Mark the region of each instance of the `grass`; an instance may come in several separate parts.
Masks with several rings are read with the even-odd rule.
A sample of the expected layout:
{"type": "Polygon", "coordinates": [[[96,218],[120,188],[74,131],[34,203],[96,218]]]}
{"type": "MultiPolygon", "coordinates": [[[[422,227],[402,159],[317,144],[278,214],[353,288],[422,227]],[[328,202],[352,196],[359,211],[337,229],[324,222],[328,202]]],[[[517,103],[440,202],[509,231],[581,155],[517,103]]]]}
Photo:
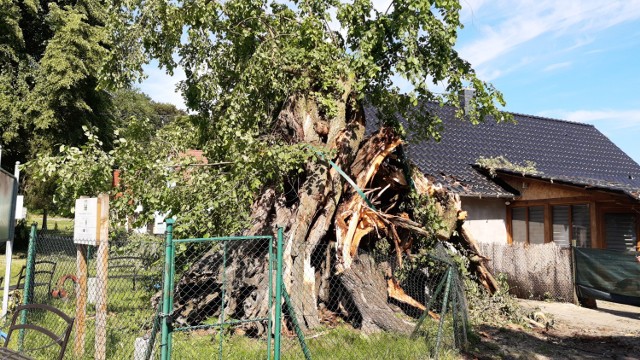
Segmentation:
{"type": "MultiPolygon", "coordinates": [[[[408,360],[429,359],[434,344],[421,337],[411,339],[405,335],[393,334],[384,332],[375,334],[366,335],[346,325],[317,332],[316,335],[307,335],[307,343],[312,359],[338,359],[342,360],[371,359],[408,360]]],[[[173,359],[219,359],[219,339],[217,334],[205,335],[197,335],[186,333],[174,333],[173,350],[173,359]]],[[[258,340],[249,338],[245,336],[228,336],[223,339],[222,359],[234,360],[255,359],[265,359],[267,355],[266,340],[258,340]]],[[[283,337],[282,346],[282,359],[305,359],[296,337],[283,337]]],[[[439,359],[458,359],[459,355],[456,351],[440,350],[439,359]]]]}
{"type": "MultiPolygon", "coordinates": [[[[411,339],[405,335],[386,333],[366,335],[346,324],[331,328],[319,329],[306,335],[306,342],[313,359],[407,359],[428,359],[435,346],[436,321],[426,321],[421,338],[411,339]]],[[[158,268],[144,269],[145,275],[154,275],[155,279],[140,282],[134,291],[131,278],[113,278],[121,274],[118,269],[110,269],[108,284],[107,349],[106,359],[134,359],[134,344],[137,338],[148,333],[156,310],[151,307],[151,297],[157,293],[161,272],[158,268]]],[[[190,332],[175,332],[173,336],[173,359],[219,359],[219,336],[216,332],[194,331],[190,332]]],[[[226,329],[223,339],[222,358],[231,360],[252,359],[266,359],[267,345],[265,338],[258,339],[240,335],[232,335],[234,329],[226,329]]],[[[76,356],[74,349],[74,333],[70,338],[65,359],[94,359],[95,328],[106,324],[96,324],[94,305],[87,304],[86,331],[83,356],[76,356]]],[[[53,280],[53,285],[64,275],[76,273],[76,261],[72,252],[51,252],[44,256],[44,240],[37,258],[51,260],[57,264],[53,280]]],[[[52,298],[43,287],[36,287],[34,303],[49,303],[75,317],[75,297],[73,284],[67,283],[65,289],[71,294],[69,299],[52,298]]],[[[300,359],[304,358],[296,337],[282,335],[282,359],[300,359]]],[[[27,320],[60,333],[62,325],[54,314],[36,313],[27,320]]],[[[24,349],[36,348],[48,343],[47,339],[27,333],[24,349]]],[[[52,359],[55,347],[28,354],[36,359],[52,359]]],[[[456,351],[441,350],[439,355],[440,359],[459,359],[456,351]]],[[[11,272],[17,274],[25,259],[17,254],[11,272]]],[[[445,345],[451,345],[451,324],[448,320],[445,324],[445,345]]],[[[89,258],[89,276],[95,276],[95,259],[89,258]]],[[[155,359],[159,358],[159,345],[160,334],[157,334],[155,359]]],[[[17,348],[17,335],[11,342],[10,347],[17,348]]]]}
{"type": "MultiPolygon", "coordinates": [[[[15,253],[12,255],[11,278],[11,284],[14,285],[17,281],[17,276],[19,273],[22,266],[26,264],[26,253],[15,253]]],[[[1,270],[0,276],[4,277],[5,270],[6,264],[6,257],[4,254],[0,254],[0,272],[1,270]]],[[[0,286],[0,293],[2,289],[0,286]]]]}
{"type": "MultiPolygon", "coordinates": [[[[57,229],[61,231],[73,231],[73,219],[55,216],[48,216],[47,221],[47,228],[52,230],[57,229]]],[[[35,222],[38,224],[38,230],[42,229],[42,221],[43,217],[42,214],[27,213],[27,224],[29,225],[35,222]]]]}

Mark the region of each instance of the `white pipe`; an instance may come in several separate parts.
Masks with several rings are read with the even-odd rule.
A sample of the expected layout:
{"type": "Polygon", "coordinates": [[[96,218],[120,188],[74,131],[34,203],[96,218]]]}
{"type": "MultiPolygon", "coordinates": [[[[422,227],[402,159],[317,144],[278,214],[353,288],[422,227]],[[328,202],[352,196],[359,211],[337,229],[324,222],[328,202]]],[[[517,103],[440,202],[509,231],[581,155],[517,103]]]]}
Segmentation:
{"type": "MultiPolygon", "coordinates": [[[[8,303],[9,291],[11,276],[12,256],[13,240],[13,236],[10,236],[10,239],[6,242],[5,259],[6,266],[5,267],[4,285],[2,303],[2,308],[0,312],[0,317],[5,317],[8,311],[8,303]]],[[[20,162],[16,161],[16,166],[14,170],[14,175],[16,179],[16,184],[19,184],[19,177],[20,173],[19,166],[20,162]]],[[[17,197],[17,192],[12,195],[17,197]]]]}
{"type": "Polygon", "coordinates": [[[19,167],[20,163],[21,162],[17,161],[16,162],[14,170],[14,175],[16,179],[16,182],[19,186],[20,169],[19,167]]]}

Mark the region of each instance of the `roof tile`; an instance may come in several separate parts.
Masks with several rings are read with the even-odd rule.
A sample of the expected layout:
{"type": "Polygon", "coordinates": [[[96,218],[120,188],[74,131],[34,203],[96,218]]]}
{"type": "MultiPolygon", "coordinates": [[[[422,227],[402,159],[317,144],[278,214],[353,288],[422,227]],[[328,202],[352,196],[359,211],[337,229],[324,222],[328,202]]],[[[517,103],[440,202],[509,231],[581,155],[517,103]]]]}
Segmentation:
{"type": "MultiPolygon", "coordinates": [[[[409,158],[425,173],[452,187],[451,179],[457,179],[461,184],[453,187],[463,195],[510,197],[514,195],[482,174],[473,166],[480,157],[490,157],[503,156],[513,163],[520,164],[530,161],[535,163],[538,178],[623,192],[640,200],[640,166],[592,125],[523,114],[513,113],[515,123],[497,123],[493,118],[477,125],[455,118],[455,108],[431,103],[424,106],[426,110],[436,112],[442,120],[444,128],[441,141],[412,141],[410,136],[405,150],[409,158]]],[[[369,133],[377,123],[376,110],[369,106],[365,111],[369,133]]]]}

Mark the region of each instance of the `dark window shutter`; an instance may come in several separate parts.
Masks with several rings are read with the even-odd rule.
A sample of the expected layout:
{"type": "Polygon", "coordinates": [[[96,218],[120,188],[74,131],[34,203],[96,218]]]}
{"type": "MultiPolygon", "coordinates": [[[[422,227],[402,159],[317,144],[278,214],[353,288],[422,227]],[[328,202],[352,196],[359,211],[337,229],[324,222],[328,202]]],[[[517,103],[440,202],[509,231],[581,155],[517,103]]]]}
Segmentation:
{"type": "Polygon", "coordinates": [[[529,207],[529,244],[544,244],[545,237],[544,226],[544,206],[536,206],[534,207],[529,207]]]}
{"type": "Polygon", "coordinates": [[[605,236],[607,249],[623,251],[636,251],[637,234],[636,233],[636,218],[634,214],[616,213],[608,213],[604,215],[605,227],[605,236]]]}
{"type": "Polygon", "coordinates": [[[553,230],[553,240],[558,246],[565,247],[570,247],[569,234],[569,206],[552,206],[553,230]]]}

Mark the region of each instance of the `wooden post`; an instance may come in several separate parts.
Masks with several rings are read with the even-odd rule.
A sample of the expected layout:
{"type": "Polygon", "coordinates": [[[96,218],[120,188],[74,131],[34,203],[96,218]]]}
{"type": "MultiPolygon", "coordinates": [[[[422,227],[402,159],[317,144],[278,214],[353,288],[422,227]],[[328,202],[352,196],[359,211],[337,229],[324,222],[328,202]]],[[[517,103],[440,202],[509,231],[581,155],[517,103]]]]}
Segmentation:
{"type": "Polygon", "coordinates": [[[96,299],[95,360],[103,360],[106,358],[107,300],[108,250],[109,202],[109,196],[101,193],[98,197],[98,212],[99,216],[98,231],[98,248],[96,261],[97,290],[96,299]]]}
{"type": "Polygon", "coordinates": [[[76,357],[81,358],[84,354],[84,348],[86,328],[86,313],[87,291],[87,245],[81,244],[76,244],[77,252],[77,279],[76,298],[75,341],[74,348],[76,357]]]}

